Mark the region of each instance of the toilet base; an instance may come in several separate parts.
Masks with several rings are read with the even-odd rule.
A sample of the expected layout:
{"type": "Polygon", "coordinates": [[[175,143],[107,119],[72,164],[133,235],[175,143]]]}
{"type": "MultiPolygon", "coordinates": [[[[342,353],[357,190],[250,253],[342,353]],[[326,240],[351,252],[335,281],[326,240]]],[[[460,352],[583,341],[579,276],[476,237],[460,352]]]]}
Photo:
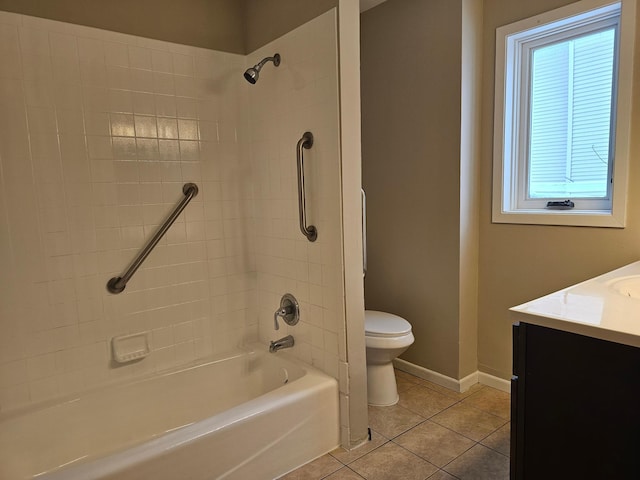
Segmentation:
{"type": "Polygon", "coordinates": [[[395,405],[399,400],[399,398],[393,364],[389,362],[382,364],[367,364],[367,377],[368,399],[368,404],[374,406],[388,406],[395,405]]]}

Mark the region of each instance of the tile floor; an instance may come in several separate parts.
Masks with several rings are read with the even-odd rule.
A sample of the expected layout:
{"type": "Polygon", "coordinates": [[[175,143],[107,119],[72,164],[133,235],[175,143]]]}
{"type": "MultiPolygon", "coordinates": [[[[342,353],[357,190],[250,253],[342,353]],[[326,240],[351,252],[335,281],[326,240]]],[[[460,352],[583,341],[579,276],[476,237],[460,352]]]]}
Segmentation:
{"type": "Polygon", "coordinates": [[[369,420],[373,439],[365,445],[350,452],[339,448],[284,476],[281,480],[425,480],[500,480],[509,478],[509,460],[510,394],[477,384],[466,393],[458,393],[409,374],[396,370],[400,402],[392,407],[369,407],[369,420]]]}

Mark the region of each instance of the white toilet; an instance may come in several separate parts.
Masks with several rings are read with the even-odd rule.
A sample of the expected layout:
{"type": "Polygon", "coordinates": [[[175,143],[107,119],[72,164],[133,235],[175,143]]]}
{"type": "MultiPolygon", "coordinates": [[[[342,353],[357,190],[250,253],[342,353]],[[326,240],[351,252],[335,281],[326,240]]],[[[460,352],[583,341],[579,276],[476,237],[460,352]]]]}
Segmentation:
{"type": "Polygon", "coordinates": [[[365,310],[365,334],[368,394],[368,404],[375,406],[388,406],[396,404],[399,399],[392,361],[406,350],[414,341],[410,323],[397,315],[379,311],[365,310]]]}

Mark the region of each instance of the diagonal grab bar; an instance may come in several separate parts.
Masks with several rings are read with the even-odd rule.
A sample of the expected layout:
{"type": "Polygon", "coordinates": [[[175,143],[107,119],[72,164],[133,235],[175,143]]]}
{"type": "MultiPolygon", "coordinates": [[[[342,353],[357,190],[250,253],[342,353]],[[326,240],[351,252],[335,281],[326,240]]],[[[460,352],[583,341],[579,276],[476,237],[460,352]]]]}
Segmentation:
{"type": "Polygon", "coordinates": [[[296,147],[297,159],[298,187],[299,213],[300,229],[310,242],[314,242],[317,238],[317,228],[312,225],[307,226],[306,219],[305,185],[304,180],[304,164],[303,149],[310,149],[313,144],[313,136],[311,132],[305,132],[302,137],[298,142],[296,147]]]}
{"type": "Polygon", "coordinates": [[[194,197],[198,194],[198,186],[194,183],[185,183],[182,190],[185,196],[176,207],[135,259],[130,265],[127,270],[122,276],[111,278],[107,283],[107,290],[111,293],[115,294],[120,293],[125,289],[127,283],[171,226],[190,201],[194,197]]]}

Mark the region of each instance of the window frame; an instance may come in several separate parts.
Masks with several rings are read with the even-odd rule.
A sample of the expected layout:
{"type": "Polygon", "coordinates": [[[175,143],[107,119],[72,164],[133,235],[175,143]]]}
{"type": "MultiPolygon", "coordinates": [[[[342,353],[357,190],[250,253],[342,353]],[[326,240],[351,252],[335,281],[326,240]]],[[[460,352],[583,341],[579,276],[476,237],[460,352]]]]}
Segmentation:
{"type": "MultiPolygon", "coordinates": [[[[635,22],[636,0],[584,0],[498,28],[496,34],[493,186],[492,219],[493,223],[508,223],[610,227],[624,228],[626,220],[626,213],[631,117],[631,96],[633,80],[633,53],[635,38],[635,22]],[[528,115],[528,91],[519,83],[523,70],[529,75],[529,65],[522,65],[521,49],[523,44],[539,44],[539,38],[557,38],[564,31],[571,31],[564,37],[569,38],[579,35],[585,25],[597,25],[611,17],[611,9],[620,4],[620,16],[617,28],[617,63],[614,68],[617,72],[617,82],[614,81],[612,96],[612,119],[615,125],[610,137],[610,149],[613,165],[610,206],[582,200],[587,208],[576,208],[569,210],[555,210],[520,204],[520,198],[526,195],[527,184],[523,180],[528,165],[527,156],[522,154],[528,149],[528,131],[522,128],[523,109],[528,115]],[[569,26],[560,27],[554,24],[558,21],[572,17],[569,26]],[[594,19],[593,11],[602,10],[594,19]]],[[[553,40],[543,42],[551,44],[553,40]]]]}

